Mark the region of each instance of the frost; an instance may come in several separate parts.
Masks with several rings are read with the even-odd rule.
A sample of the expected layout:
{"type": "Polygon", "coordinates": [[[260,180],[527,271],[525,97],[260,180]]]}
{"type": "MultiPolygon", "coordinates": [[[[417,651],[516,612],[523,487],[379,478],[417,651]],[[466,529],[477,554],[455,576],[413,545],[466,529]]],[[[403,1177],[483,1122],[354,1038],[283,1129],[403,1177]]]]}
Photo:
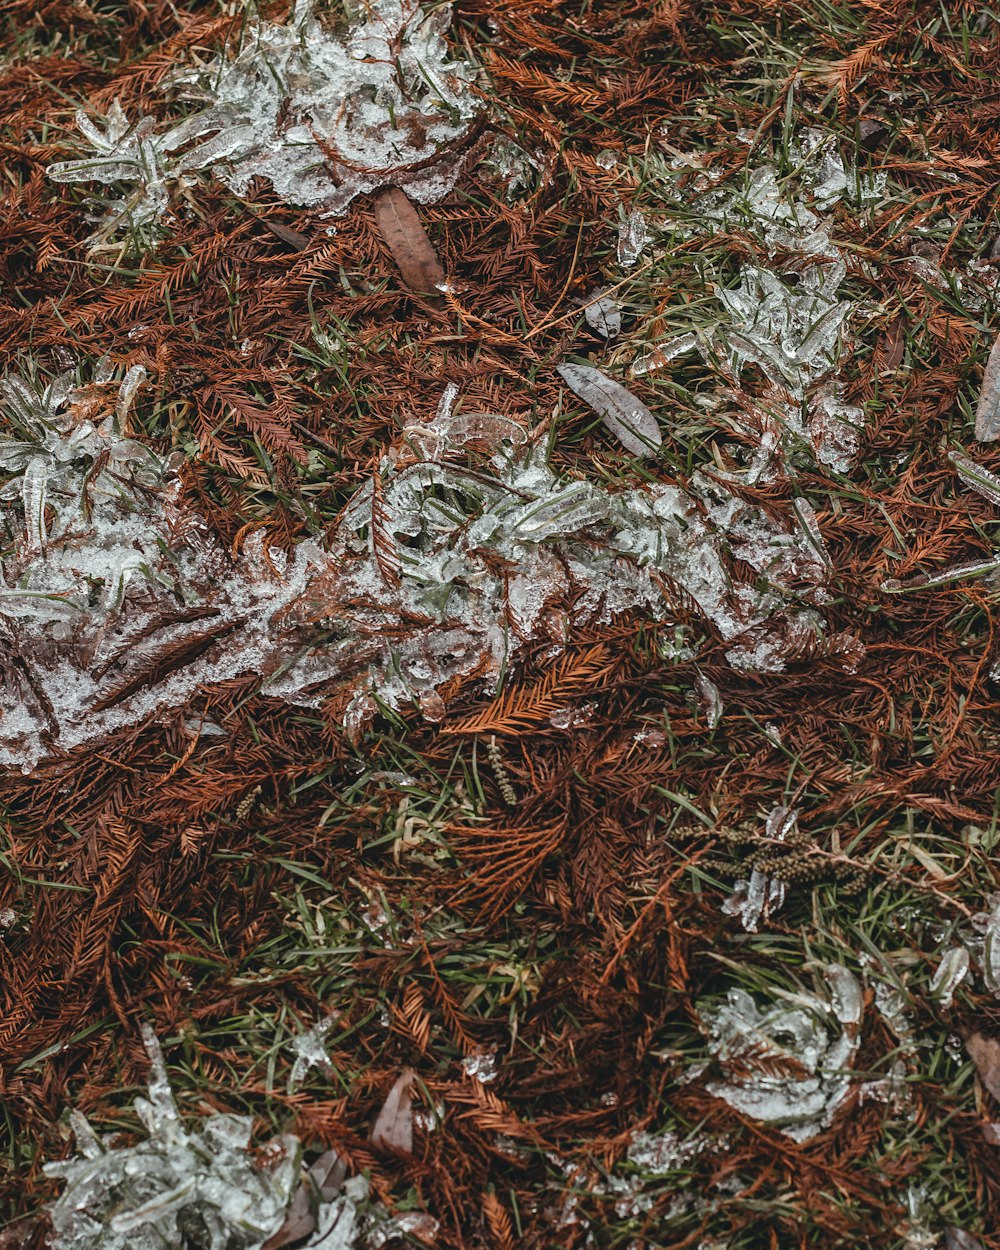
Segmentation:
{"type": "Polygon", "coordinates": [[[256,536],[236,560],[184,506],[174,465],[125,433],[124,424],[141,376],[132,371],[117,385],[99,367],[95,384],[76,387],[67,374],[46,385],[9,375],[0,384],[0,470],[11,475],[0,491],[0,511],[8,537],[0,553],[0,626],[11,660],[0,690],[0,765],[31,766],[40,758],[141,720],[161,707],[181,705],[200,684],[268,671],[280,662],[281,636],[272,624],[276,612],[305,591],[307,567],[320,553],[305,543],[290,561],[256,536]]]}
{"type": "MultiPolygon", "coordinates": [[[[848,324],[853,304],[840,293],[847,271],[845,256],[832,239],[824,216],[842,197],[867,198],[878,193],[844,162],[834,137],[812,129],[799,136],[789,155],[798,164],[793,176],[781,178],[770,165],[750,170],[742,186],[714,188],[676,211],[676,229],[699,233],[735,232],[753,239],[758,260],[741,265],[735,283],[719,273],[715,288],[723,321],[716,332],[701,336],[696,343],[708,361],[721,365],[739,402],[732,413],[759,446],[746,479],[751,483],[772,480],[789,459],[815,460],[839,472],[847,471],[857,450],[865,413],[844,401],[839,372],[852,347],[848,324]],[[761,371],[766,386],[752,398],[742,390],[749,365],[761,371]]],[[[693,345],[691,335],[661,345],[633,365],[633,373],[646,372],[693,345]]]]}
{"type": "Polygon", "coordinates": [[[699,1012],[708,1032],[708,1049],[723,1069],[724,1080],[708,1082],[708,1091],[742,1113],[776,1125],[796,1141],[805,1141],[829,1125],[837,1109],[846,1100],[852,1080],[851,1068],[858,1045],[863,1006],[860,982],[849,970],[832,964],[824,971],[827,995],[775,991],[775,1000],[762,1008],[746,991],[732,988],[722,1004],[702,1005],[699,1012]]]}
{"type": "Polygon", "coordinates": [[[489,1083],[496,1079],[498,1074],[495,1051],[478,1051],[462,1059],[461,1065],[466,1075],[474,1078],[482,1084],[489,1083]]]}
{"type": "Polygon", "coordinates": [[[968,973],[970,964],[969,952],[963,947],[955,947],[945,953],[930,983],[929,992],[932,997],[938,1000],[941,1007],[946,1010],[951,1007],[955,990],[968,973]]]}
{"type": "Polygon", "coordinates": [[[192,172],[207,168],[238,195],[246,195],[254,178],[263,177],[286,202],[330,214],[342,213],[354,198],[391,182],[417,202],[431,202],[450,191],[462,167],[460,148],[479,106],[468,88],[475,74],[472,65],[451,59],[444,35],[451,18],[447,6],[427,14],[415,0],[374,0],[365,7],[365,18],[341,33],[332,33],[314,12],[313,0],[298,0],[286,25],[252,18],[234,55],[222,52],[195,67],[176,71],[168,81],[177,95],[200,106],[200,111],[166,128],[147,116],[131,126],[118,103],[113,106],[104,132],[80,112],[76,122],[90,148],[82,158],[50,166],[49,176],[61,182],[92,182],[127,188],[113,204],[93,241],[101,247],[128,226],[155,226],[168,207],[170,184],[189,185],[192,172]]]}
{"type": "Polygon", "coordinates": [[[325,1038],[337,1020],[337,1013],[331,1013],[312,1028],[292,1039],[290,1047],[296,1056],[289,1075],[289,1091],[291,1092],[315,1066],[326,1077],[332,1077],[334,1070],[325,1043],[325,1038]]]}
{"type": "MultiPolygon", "coordinates": [[[[738,880],[730,897],[722,905],[723,914],[739,916],[744,929],[749,932],[756,932],[761,919],[767,920],[784,902],[786,886],[784,882],[755,868],[749,880],[738,880]]],[[[765,833],[767,840],[781,842],[794,827],[797,821],[798,810],[780,806],[772,810],[767,819],[765,833]]]]}

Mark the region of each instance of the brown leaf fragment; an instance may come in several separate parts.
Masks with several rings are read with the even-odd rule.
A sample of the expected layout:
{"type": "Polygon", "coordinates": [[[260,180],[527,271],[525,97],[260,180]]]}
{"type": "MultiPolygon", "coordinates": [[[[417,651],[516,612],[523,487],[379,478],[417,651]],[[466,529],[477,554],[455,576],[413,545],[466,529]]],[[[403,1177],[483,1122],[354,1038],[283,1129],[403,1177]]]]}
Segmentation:
{"type": "Polygon", "coordinates": [[[382,1108],[377,1117],[371,1133],[371,1142],[378,1148],[408,1155],[412,1154],[413,1130],[411,1088],[414,1080],[414,1072],[405,1068],[390,1091],[382,1108]]]}
{"type": "Polygon", "coordinates": [[[975,436],[978,441],[987,442],[995,441],[1000,434],[1000,337],[999,335],[990,353],[985,370],[976,412],[975,436]]]}
{"type": "Polygon", "coordinates": [[[412,203],[401,189],[393,187],[383,191],[375,198],[374,213],[377,226],[385,242],[391,251],[406,285],[418,293],[437,294],[446,281],[444,269],[412,203]]]}
{"type": "Polygon", "coordinates": [[[318,1204],[331,1202],[339,1192],[346,1174],[346,1166],[333,1149],[322,1154],[310,1167],[304,1180],[300,1185],[287,1209],[285,1219],[278,1231],[262,1244],[261,1250],[275,1250],[303,1239],[316,1229],[316,1208],[318,1204]]]}
{"type": "Polygon", "coordinates": [[[1000,1102],[1000,1040],[988,1038],[977,1032],[973,1032],[966,1041],[966,1049],[973,1061],[983,1086],[1000,1102]]]}
{"type": "Polygon", "coordinates": [[[650,410],[628,390],[593,367],[568,363],[557,366],[557,371],[574,393],[603,417],[606,426],[626,449],[636,455],[650,455],[661,447],[662,439],[658,423],[650,410]]]}
{"type": "Polygon", "coordinates": [[[897,316],[888,327],[879,347],[882,358],[880,371],[891,373],[898,369],[903,359],[905,351],[905,343],[904,322],[902,316],[897,316]]]}
{"type": "Polygon", "coordinates": [[[309,238],[298,231],[277,222],[262,218],[261,222],[273,235],[296,251],[305,251],[308,247],[310,242],[309,238]]]}

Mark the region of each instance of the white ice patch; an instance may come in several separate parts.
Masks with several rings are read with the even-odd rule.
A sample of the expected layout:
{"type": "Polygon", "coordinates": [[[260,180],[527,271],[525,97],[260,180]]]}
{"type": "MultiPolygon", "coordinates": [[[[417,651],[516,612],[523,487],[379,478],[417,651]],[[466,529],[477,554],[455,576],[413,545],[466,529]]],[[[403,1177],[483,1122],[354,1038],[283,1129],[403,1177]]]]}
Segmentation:
{"type": "Polygon", "coordinates": [[[863,1004],[860,982],[848,969],[830,964],[824,971],[828,994],[776,992],[776,1000],[762,1008],[746,991],[732,988],[722,1004],[702,1005],[699,1012],[708,1032],[708,1049],[723,1069],[724,1079],[707,1083],[708,1091],[745,1115],[775,1125],[796,1141],[805,1141],[826,1128],[848,1095],[852,1079],[851,1069],[858,1046],[863,1004]]]}
{"type": "Polygon", "coordinates": [[[202,109],[169,127],[146,117],[131,125],[116,102],[103,132],[81,110],[76,121],[90,147],[81,158],[52,165],[47,172],[55,181],[97,183],[125,188],[94,236],[96,246],[105,246],[124,229],[155,226],[167,209],[170,185],[190,185],[193,172],[207,168],[238,195],[246,194],[254,177],[266,179],[285,202],[329,214],[342,213],[354,198],[391,182],[419,202],[432,202],[450,191],[461,169],[461,146],[480,104],[468,89],[476,71],[469,63],[451,59],[444,35],[451,20],[447,5],[427,13],[416,0],[373,0],[364,6],[364,19],[337,33],[315,14],[312,0],[298,0],[286,25],[251,18],[235,55],[223,51],[194,68],[179,69],[167,81],[174,92],[202,109]]]}
{"type": "Polygon", "coordinates": [[[848,324],[853,304],[839,294],[847,272],[844,254],[832,239],[825,215],[842,197],[863,203],[879,190],[844,163],[834,138],[819,131],[806,131],[793,146],[791,157],[799,163],[793,177],[781,178],[769,165],[752,170],[742,186],[707,190],[684,209],[684,219],[672,223],[676,230],[700,234],[733,233],[749,237],[756,245],[757,260],[741,264],[735,284],[719,273],[715,288],[723,320],[716,333],[696,339],[688,334],[659,345],[635,361],[633,373],[646,373],[693,346],[722,367],[741,400],[732,413],[759,446],[746,477],[750,483],[771,480],[788,457],[814,459],[838,472],[846,472],[857,450],[864,417],[862,409],[844,403],[839,371],[852,346],[848,324]],[[749,365],[761,370],[765,384],[760,394],[747,396],[741,385],[749,365]]]}
{"type": "Polygon", "coordinates": [[[309,566],[321,556],[312,543],[301,544],[291,561],[253,535],[238,558],[226,551],[184,505],[174,467],[121,429],[138,378],[132,371],[118,387],[105,379],[90,387],[74,387],[67,374],[42,387],[11,376],[0,382],[0,468],[12,475],[0,490],[0,511],[8,538],[0,553],[0,628],[8,658],[0,695],[0,765],[30,768],[38,759],[139,721],[159,708],[180,706],[200,685],[268,671],[281,661],[275,613],[303,595],[309,566]]]}
{"type": "Polygon", "coordinates": [[[182,1121],[169,1083],[159,1042],[147,1024],[142,1035],[151,1063],[148,1098],[136,1097],[135,1108],[147,1135],[133,1146],[117,1145],[118,1133],[101,1139],[79,1111],[69,1115],[78,1150],[75,1158],[43,1165],[46,1174],[66,1181],[62,1194],[45,1209],[52,1225],[54,1250],[166,1250],[196,1243],[208,1250],[258,1250],[280,1231],[304,1250],[377,1250],[392,1239],[409,1234],[432,1244],[438,1223],[423,1211],[393,1214],[369,1197],[369,1183],[363,1175],[343,1180],[343,1163],[331,1169],[326,1155],[304,1173],[300,1140],[290,1133],[274,1138],[255,1153],[251,1151],[252,1117],[213,1112],[182,1121]]]}
{"type": "MultiPolygon", "coordinates": [[[[335,681],[354,690],[343,719],[350,732],[359,733],[379,707],[432,701],[445,682],[474,673],[494,683],[524,642],[542,637],[561,647],[574,627],[606,622],[629,609],[669,621],[680,596],[695,606],[728,646],[730,662],[745,670],[780,672],[791,649],[811,640],[823,623],[816,608],[826,601],[827,565],[818,532],[793,508],[789,520],[776,519],[703,474],[693,474],[691,492],[663,483],[615,493],[588,480],[562,481],[516,423],[495,414],[454,412],[455,391],[448,387],[434,420],[405,429],[402,443],[345,507],[325,553],[306,540],[288,557],[255,534],[235,556],[214,540],[199,517],[185,508],[171,466],[117,428],[110,387],[73,388],[66,378],[39,390],[9,378],[1,395],[8,427],[0,433],[0,462],[11,475],[2,489],[10,544],[0,555],[0,622],[11,658],[0,698],[0,764],[30,768],[36,761],[184,703],[200,687],[256,674],[265,694],[305,704],[320,702],[335,681]],[[465,466],[465,446],[501,447],[476,470],[465,466]],[[734,557],[750,570],[740,581],[729,566],[734,557]]],[[[120,391],[135,389],[131,374],[120,391]]]]}

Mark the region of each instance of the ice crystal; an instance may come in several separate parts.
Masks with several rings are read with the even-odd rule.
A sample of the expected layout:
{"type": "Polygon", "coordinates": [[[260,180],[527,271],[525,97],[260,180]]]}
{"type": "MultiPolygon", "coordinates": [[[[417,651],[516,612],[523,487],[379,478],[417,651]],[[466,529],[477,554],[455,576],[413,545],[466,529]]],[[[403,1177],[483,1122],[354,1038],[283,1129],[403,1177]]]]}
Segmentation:
{"type": "Polygon", "coordinates": [[[62,1194],[46,1209],[53,1228],[55,1250],[189,1250],[257,1250],[278,1233],[306,1250],[378,1250],[393,1238],[411,1234],[433,1243],[438,1223],[423,1211],[394,1214],[369,1198],[369,1184],[362,1175],[343,1181],[344,1167],[331,1152],[303,1173],[300,1141],[291,1133],[274,1138],[254,1154],[250,1152],[252,1118],[213,1112],[187,1123],[181,1118],[170,1087],[158,1039],[149,1026],[143,1026],[143,1038],[151,1063],[147,1098],[136,1098],[135,1107],[147,1137],[131,1146],[117,1145],[118,1133],[102,1140],[79,1111],[71,1114],[78,1156],[44,1165],[45,1172],[66,1182],[62,1194]]]}
{"type": "Polygon", "coordinates": [[[119,1146],[98,1136],[79,1112],[71,1115],[79,1156],[66,1161],[45,1164],[46,1174],[65,1180],[65,1189],[49,1209],[57,1250],[180,1250],[193,1239],[209,1250],[248,1250],[259,1246],[281,1226],[299,1176],[299,1142],[289,1135],[275,1140],[271,1167],[259,1166],[248,1153],[252,1124],[251,1118],[214,1112],[192,1128],[182,1122],[168,1082],[159,1043],[147,1025],[142,1032],[151,1063],[148,1098],[136,1098],[136,1109],[148,1136],[133,1146],[119,1146]]]}
{"type": "Polygon", "coordinates": [[[943,1010],[951,1007],[955,990],[968,973],[970,964],[969,952],[963,947],[954,947],[945,952],[929,986],[929,994],[938,1000],[943,1010]]]}
{"type": "Polygon", "coordinates": [[[652,238],[642,213],[636,208],[624,213],[618,231],[617,248],[618,264],[625,268],[632,268],[637,264],[644,250],[652,238]]]}
{"type": "Polygon", "coordinates": [[[89,147],[79,159],[54,164],[48,172],[55,181],[97,183],[125,189],[113,204],[93,241],[101,247],[127,227],[154,227],[168,208],[170,185],[183,184],[194,171],[208,169],[237,194],[244,195],[255,177],[266,179],[285,202],[331,214],[342,213],[355,197],[391,182],[420,203],[438,199],[452,187],[461,167],[460,145],[479,106],[468,88],[475,71],[467,63],[451,59],[444,36],[451,17],[447,6],[427,14],[416,0],[371,0],[364,18],[341,33],[330,32],[309,0],[298,0],[286,25],[252,18],[234,55],[221,52],[195,67],[178,70],[168,79],[175,94],[198,105],[200,110],[170,126],[145,117],[130,125],[119,104],[113,105],[103,131],[80,112],[76,121],[89,147]]]}
{"type": "Polygon", "coordinates": [[[336,1022],[338,1016],[333,1013],[320,1020],[315,1026],[292,1039],[290,1046],[296,1056],[289,1075],[289,1090],[293,1090],[315,1066],[324,1076],[332,1077],[334,1071],[324,1040],[336,1022]]]}
{"type": "Polygon", "coordinates": [[[495,1051],[477,1051],[462,1060],[461,1065],[466,1075],[474,1078],[482,1084],[489,1083],[496,1079],[498,1073],[495,1051]]]}
{"type": "Polygon", "coordinates": [[[776,1000],[762,1007],[746,991],[733,988],[722,1004],[703,1004],[699,1012],[707,1029],[709,1050],[722,1067],[725,1079],[709,1082],[707,1089],[743,1114],[774,1124],[796,1141],[807,1140],[829,1125],[836,1110],[847,1097],[852,1079],[850,1071],[858,1045],[863,1006],[860,982],[848,969],[832,964],[825,969],[826,994],[776,992],[776,1000]]]}
{"type": "MultiPolygon", "coordinates": [[[[784,902],[786,885],[783,881],[754,867],[749,880],[737,880],[731,895],[722,906],[723,914],[738,915],[745,931],[756,932],[761,919],[768,919],[784,902]]],[[[770,841],[783,841],[796,824],[798,814],[796,809],[780,806],[772,810],[767,819],[765,830],[766,836],[770,841]]]]}

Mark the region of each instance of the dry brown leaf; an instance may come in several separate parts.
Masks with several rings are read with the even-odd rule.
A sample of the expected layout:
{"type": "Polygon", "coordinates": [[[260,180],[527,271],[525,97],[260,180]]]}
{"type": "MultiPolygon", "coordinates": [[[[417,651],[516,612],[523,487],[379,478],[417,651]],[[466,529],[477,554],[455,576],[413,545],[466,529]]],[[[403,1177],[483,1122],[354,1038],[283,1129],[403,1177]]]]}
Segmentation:
{"type": "Polygon", "coordinates": [[[390,249],[406,284],[414,291],[426,294],[436,294],[445,283],[446,276],[435,250],[412,204],[402,190],[394,187],[381,192],[376,198],[374,205],[375,220],[382,237],[390,249]]]}
{"type": "Polygon", "coordinates": [[[636,455],[648,455],[660,448],[662,439],[658,423],[650,410],[628,390],[593,367],[573,364],[564,364],[557,367],[557,371],[574,393],[603,417],[606,426],[625,448],[636,455]]]}
{"type": "Polygon", "coordinates": [[[985,370],[976,412],[975,435],[978,441],[988,442],[995,441],[1000,433],[1000,337],[999,335],[990,353],[985,370]]]}
{"type": "Polygon", "coordinates": [[[308,248],[310,240],[303,234],[278,222],[262,218],[262,224],[281,241],[297,251],[303,251],[308,248]]]}
{"type": "Polygon", "coordinates": [[[1000,1040],[988,1038],[977,1032],[973,1032],[966,1041],[966,1048],[976,1068],[982,1084],[1000,1102],[1000,1040]]]}
{"type": "Polygon", "coordinates": [[[376,1147],[408,1155],[412,1154],[413,1138],[413,1127],[411,1090],[415,1073],[405,1068],[390,1091],[372,1129],[371,1140],[376,1147]]]}

